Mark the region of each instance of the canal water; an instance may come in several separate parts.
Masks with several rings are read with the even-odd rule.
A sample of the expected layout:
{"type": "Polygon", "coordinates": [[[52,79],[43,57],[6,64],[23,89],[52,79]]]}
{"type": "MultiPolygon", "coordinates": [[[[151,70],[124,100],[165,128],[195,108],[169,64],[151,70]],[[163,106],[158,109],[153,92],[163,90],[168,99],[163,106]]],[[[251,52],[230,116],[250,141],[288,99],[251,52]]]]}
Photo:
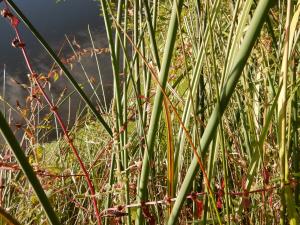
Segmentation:
{"type": "MultiPolygon", "coordinates": [[[[75,50],[91,49],[92,45],[88,30],[89,25],[96,48],[107,48],[107,43],[103,20],[100,16],[100,10],[99,1],[91,0],[62,0],[58,3],[54,0],[14,0],[16,4],[57,53],[62,47],[61,57],[66,59],[74,56],[73,52],[66,40],[66,35],[75,45],[75,50]]],[[[25,105],[24,97],[29,93],[18,84],[28,84],[27,75],[28,71],[26,67],[20,50],[12,47],[11,42],[15,35],[7,20],[1,17],[0,18],[0,95],[6,99],[11,105],[16,106],[17,100],[21,105],[25,105]],[[4,73],[4,64],[6,77],[5,82],[5,93],[3,93],[4,73]]],[[[97,92],[100,100],[106,99],[108,103],[111,97],[112,79],[109,53],[104,53],[97,55],[100,65],[100,75],[94,56],[90,54],[81,57],[82,66],[75,60],[69,68],[77,81],[83,85],[87,94],[91,96],[93,92],[85,77],[91,77],[96,87],[102,75],[105,93],[105,97],[103,97],[100,87],[97,92]]],[[[19,27],[22,38],[26,44],[26,48],[33,63],[34,70],[41,74],[48,74],[53,62],[38,42],[21,22],[19,27]]],[[[68,81],[63,76],[58,80],[52,83],[51,90],[47,92],[55,99],[58,98],[62,90],[66,88],[69,93],[73,90],[68,81]]],[[[75,114],[79,103],[78,96],[75,95],[71,100],[72,110],[71,114],[75,114]]],[[[65,119],[69,113],[70,102],[60,107],[60,111],[65,119]]],[[[4,7],[4,3],[0,3],[0,8],[4,7]]],[[[98,101],[94,95],[93,102],[98,101]]],[[[0,106],[3,112],[3,106],[1,102],[0,106]]]]}

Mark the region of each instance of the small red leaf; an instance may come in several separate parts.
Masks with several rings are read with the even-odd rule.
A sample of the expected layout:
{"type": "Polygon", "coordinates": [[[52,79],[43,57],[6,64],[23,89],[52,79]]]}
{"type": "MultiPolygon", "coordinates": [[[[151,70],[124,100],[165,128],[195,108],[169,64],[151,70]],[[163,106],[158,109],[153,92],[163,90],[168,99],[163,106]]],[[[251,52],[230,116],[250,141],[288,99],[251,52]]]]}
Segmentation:
{"type": "Polygon", "coordinates": [[[195,200],[196,206],[196,210],[197,218],[200,219],[201,219],[203,210],[203,202],[200,200],[195,200]]]}
{"type": "Polygon", "coordinates": [[[262,173],[264,184],[268,185],[269,183],[270,178],[270,174],[268,170],[264,167],[262,173]]]}
{"type": "Polygon", "coordinates": [[[224,191],[221,189],[219,189],[217,193],[217,196],[221,198],[222,197],[224,196],[224,191]]]}
{"type": "Polygon", "coordinates": [[[250,207],[251,202],[250,201],[249,192],[245,191],[243,194],[242,203],[244,209],[249,209],[250,207]]]}
{"type": "Polygon", "coordinates": [[[272,209],[273,206],[273,199],[272,194],[269,198],[269,204],[272,209]]]}
{"type": "Polygon", "coordinates": [[[11,25],[15,28],[18,26],[19,22],[20,22],[18,18],[14,16],[12,16],[11,19],[11,25]]]}
{"type": "Polygon", "coordinates": [[[146,101],[149,99],[147,97],[143,95],[139,95],[138,98],[143,99],[146,101]]]}
{"type": "Polygon", "coordinates": [[[225,181],[223,177],[221,180],[221,189],[224,190],[225,186],[225,181]]]}
{"type": "Polygon", "coordinates": [[[222,208],[222,201],[220,197],[218,197],[216,204],[217,209],[221,210],[222,208]]]}

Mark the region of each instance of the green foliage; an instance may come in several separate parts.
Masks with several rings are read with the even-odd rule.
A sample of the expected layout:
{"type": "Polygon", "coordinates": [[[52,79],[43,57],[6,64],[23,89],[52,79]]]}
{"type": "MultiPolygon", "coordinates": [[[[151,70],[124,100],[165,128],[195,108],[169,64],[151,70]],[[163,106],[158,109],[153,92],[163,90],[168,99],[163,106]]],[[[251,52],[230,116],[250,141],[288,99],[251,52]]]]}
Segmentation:
{"type": "MultiPolygon", "coordinates": [[[[103,223],[142,224],[274,224],[296,224],[299,219],[300,196],[299,111],[299,23],[300,1],[291,1],[288,6],[284,0],[275,5],[273,0],[201,1],[158,1],[134,1],[122,0],[110,2],[101,0],[100,12],[104,19],[114,77],[113,97],[107,108],[101,101],[97,107],[89,101],[83,106],[90,109],[77,113],[76,120],[69,131],[72,141],[77,148],[93,182],[103,223]],[[290,26],[288,39],[284,26],[290,26]],[[174,197],[168,195],[172,186],[174,197]]],[[[60,131],[52,122],[52,114],[43,115],[43,119],[33,128],[30,118],[41,112],[23,109],[19,111],[29,126],[24,130],[26,158],[18,161],[12,159],[9,170],[2,173],[5,185],[4,206],[22,223],[46,224],[46,217],[40,206],[40,200],[29,185],[30,179],[19,172],[25,162],[28,168],[35,171],[41,182],[43,191],[63,224],[95,224],[95,218],[92,212],[91,197],[76,157],[69,149],[69,144],[60,135],[60,131]],[[56,132],[57,140],[49,142],[33,139],[52,130],[56,132]]],[[[28,21],[23,19],[57,63],[61,62],[28,21]]],[[[85,99],[83,89],[75,81],[74,89],[85,99]]],[[[58,74],[54,74],[51,86],[59,83],[58,74]]],[[[60,104],[67,101],[71,95],[61,97],[60,104]]],[[[68,70],[60,65],[71,81],[72,77],[68,70]]],[[[11,138],[12,133],[5,136],[11,138]]]]}

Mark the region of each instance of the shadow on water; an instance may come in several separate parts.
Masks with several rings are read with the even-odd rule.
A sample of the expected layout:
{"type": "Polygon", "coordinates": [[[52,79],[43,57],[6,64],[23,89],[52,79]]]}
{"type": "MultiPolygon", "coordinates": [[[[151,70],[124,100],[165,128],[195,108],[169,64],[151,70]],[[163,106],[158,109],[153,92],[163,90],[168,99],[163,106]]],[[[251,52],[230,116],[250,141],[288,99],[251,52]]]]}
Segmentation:
{"type": "MultiPolygon", "coordinates": [[[[57,4],[55,0],[45,0],[41,1],[35,0],[16,0],[15,2],[57,53],[63,45],[61,58],[69,58],[75,55],[66,40],[65,35],[67,35],[71,41],[75,40],[80,45],[80,49],[75,46],[73,47],[79,51],[85,49],[91,49],[92,45],[88,31],[88,25],[90,26],[95,46],[98,49],[107,48],[107,42],[105,33],[103,20],[99,15],[99,2],[91,0],[81,0],[63,1],[57,4]]],[[[27,70],[21,53],[18,49],[12,48],[10,42],[14,37],[14,33],[7,21],[0,17],[0,77],[1,84],[0,86],[1,96],[3,96],[3,66],[6,65],[6,83],[5,98],[8,103],[15,107],[17,100],[21,106],[25,106],[25,97],[29,93],[17,83],[28,85],[27,70]]],[[[39,74],[48,74],[53,63],[47,54],[23,24],[20,24],[20,32],[25,43],[29,55],[32,61],[33,67],[39,74]]],[[[112,96],[112,75],[110,57],[108,53],[103,53],[97,55],[100,64],[100,68],[105,91],[105,96],[108,105],[112,96]]],[[[95,58],[93,54],[87,54],[79,58],[88,77],[93,79],[95,88],[99,83],[99,75],[95,58]]],[[[76,112],[78,112],[80,103],[80,97],[74,94],[70,100],[60,106],[59,111],[65,121],[69,116],[70,109],[71,120],[74,120],[76,112]]],[[[79,83],[82,84],[86,93],[91,96],[93,92],[87,81],[85,74],[80,64],[75,60],[68,66],[72,74],[79,83]]],[[[52,83],[50,91],[52,99],[57,99],[63,90],[67,89],[65,96],[74,90],[63,74],[58,80],[52,83]]],[[[12,123],[25,123],[25,121],[15,114],[14,119],[12,123]]],[[[99,95],[99,99],[103,99],[100,87],[97,92],[99,95]]],[[[96,103],[96,98],[94,95],[91,99],[96,103]]],[[[23,132],[18,131],[18,137],[23,132]]]]}

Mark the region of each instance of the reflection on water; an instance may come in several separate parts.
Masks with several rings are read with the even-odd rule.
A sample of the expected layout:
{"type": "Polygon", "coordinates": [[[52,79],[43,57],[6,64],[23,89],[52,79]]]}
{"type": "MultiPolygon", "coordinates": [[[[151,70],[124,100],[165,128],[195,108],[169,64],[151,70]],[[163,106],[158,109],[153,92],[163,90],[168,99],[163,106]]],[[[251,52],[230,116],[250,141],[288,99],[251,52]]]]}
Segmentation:
{"type": "MultiPolygon", "coordinates": [[[[99,2],[91,0],[74,0],[62,1],[56,4],[56,0],[15,0],[15,2],[23,12],[47,41],[57,52],[62,48],[61,58],[67,58],[74,55],[69,45],[66,41],[65,34],[71,41],[76,40],[82,49],[92,47],[88,31],[88,24],[90,27],[96,48],[103,48],[107,47],[103,21],[99,15],[99,2]]],[[[14,82],[11,77],[21,83],[28,83],[26,74],[27,70],[20,51],[11,47],[11,41],[14,37],[14,33],[7,21],[0,17],[0,76],[1,86],[0,90],[2,94],[3,74],[3,65],[6,65],[7,80],[5,98],[14,106],[17,100],[21,104],[25,104],[24,99],[26,92],[14,82]]],[[[22,23],[19,27],[23,39],[26,44],[27,50],[32,61],[34,69],[39,73],[47,74],[52,66],[52,61],[32,35],[22,23]]],[[[80,84],[85,84],[84,89],[90,96],[92,93],[92,89],[87,83],[86,76],[94,78],[95,88],[99,81],[99,73],[94,55],[88,55],[81,58],[82,65],[76,62],[72,64],[72,68],[71,72],[80,84]]],[[[100,63],[100,70],[103,80],[107,100],[111,99],[111,70],[109,61],[110,59],[106,52],[97,56],[100,63]]],[[[63,89],[67,88],[68,92],[72,92],[72,87],[66,79],[62,77],[51,85],[51,94],[54,100],[57,98],[63,89]]],[[[71,100],[72,108],[72,113],[76,112],[76,107],[79,103],[78,96],[74,96],[71,100]]],[[[64,117],[66,117],[69,109],[68,105],[63,105],[60,110],[64,117]]],[[[100,88],[98,92],[101,100],[103,98],[102,93],[100,88]]],[[[92,100],[96,101],[95,95],[92,100]]]]}
{"type": "MultiPolygon", "coordinates": [[[[81,0],[63,1],[55,4],[56,0],[16,0],[15,2],[19,7],[51,45],[53,47],[57,49],[62,42],[65,34],[72,35],[76,34],[79,39],[84,40],[84,34],[86,34],[88,24],[99,32],[103,31],[103,22],[99,15],[99,3],[92,0],[81,0]]],[[[2,17],[0,20],[0,66],[4,63],[7,64],[8,69],[12,72],[20,72],[23,70],[15,64],[17,58],[18,65],[22,63],[20,56],[15,49],[11,48],[10,43],[14,36],[14,33],[7,22],[2,17]]],[[[38,53],[42,54],[40,46],[30,33],[24,26],[19,26],[23,37],[26,41],[30,55],[35,57],[38,53]]]]}

